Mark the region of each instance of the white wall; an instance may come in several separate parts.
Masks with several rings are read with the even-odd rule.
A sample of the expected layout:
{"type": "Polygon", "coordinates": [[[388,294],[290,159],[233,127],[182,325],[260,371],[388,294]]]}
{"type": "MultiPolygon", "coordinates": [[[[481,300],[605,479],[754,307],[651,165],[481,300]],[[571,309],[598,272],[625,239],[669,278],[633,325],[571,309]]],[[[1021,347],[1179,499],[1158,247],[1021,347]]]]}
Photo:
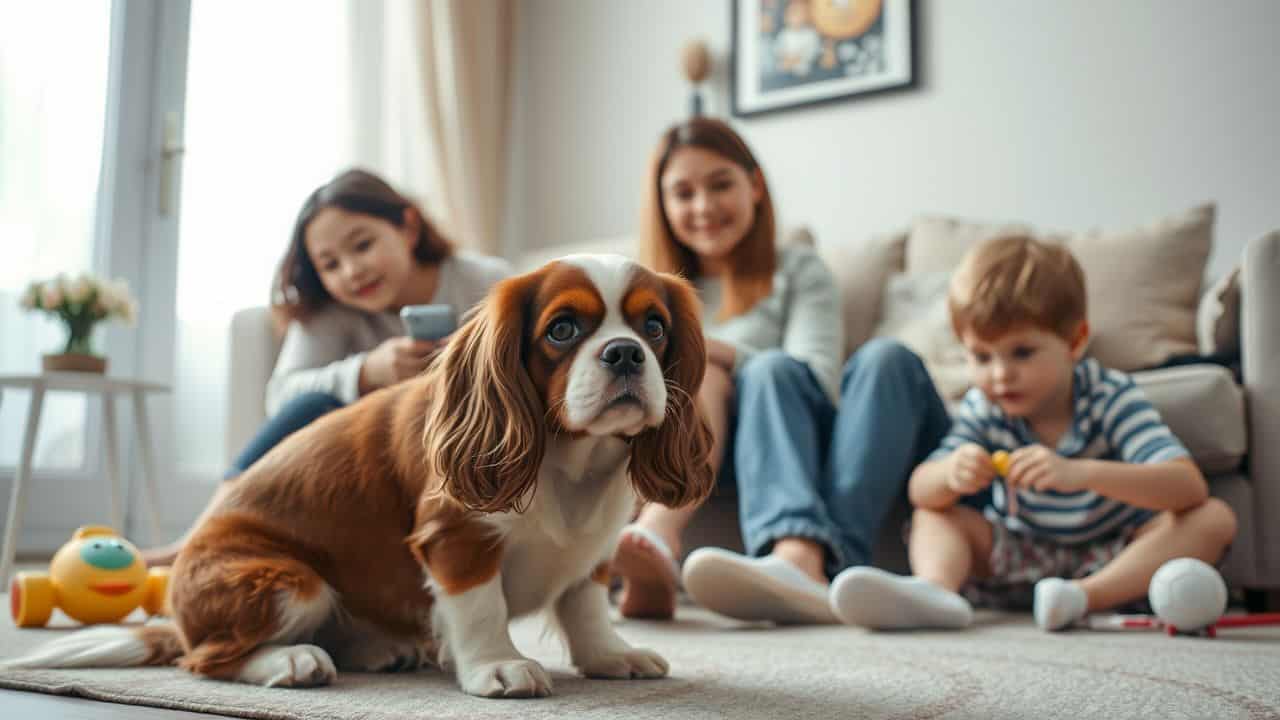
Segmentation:
{"type": "MultiPolygon", "coordinates": [[[[767,172],[784,223],[808,223],[822,242],[850,241],[904,225],[921,212],[953,213],[978,219],[1016,219],[1053,229],[1123,228],[1148,222],[1208,199],[1219,203],[1216,244],[1208,275],[1214,278],[1233,265],[1249,238],[1280,226],[1280,47],[1280,1],[1124,0],[1117,1],[919,0],[920,85],[917,89],[732,121],[752,145],[767,172]]],[[[727,60],[730,42],[728,0],[522,0],[508,238],[511,247],[534,247],[621,235],[634,229],[646,156],[663,128],[687,113],[688,91],[678,69],[679,50],[689,38],[705,37],[719,59],[711,84],[709,113],[728,117],[727,60]]]]}

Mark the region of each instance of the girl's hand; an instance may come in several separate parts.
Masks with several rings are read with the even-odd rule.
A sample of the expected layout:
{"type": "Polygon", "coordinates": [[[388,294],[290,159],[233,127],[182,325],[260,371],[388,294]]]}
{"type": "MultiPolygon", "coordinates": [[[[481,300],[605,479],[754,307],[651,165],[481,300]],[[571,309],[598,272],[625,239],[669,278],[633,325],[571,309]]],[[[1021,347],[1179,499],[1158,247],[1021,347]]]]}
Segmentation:
{"type": "Polygon", "coordinates": [[[997,475],[990,456],[984,448],[974,443],[966,443],[952,452],[947,461],[946,486],[950,491],[963,495],[972,495],[988,487],[997,475]]]}
{"type": "Polygon", "coordinates": [[[387,339],[366,355],[360,374],[360,385],[363,392],[391,385],[421,373],[428,365],[432,354],[447,342],[447,338],[436,341],[418,341],[406,336],[387,339]]]}
{"type": "Polygon", "coordinates": [[[1023,488],[1038,491],[1051,490],[1061,492],[1075,492],[1086,489],[1087,480],[1084,465],[1064,457],[1044,446],[1038,444],[1024,447],[1011,453],[1007,480],[1014,488],[1023,488]]]}

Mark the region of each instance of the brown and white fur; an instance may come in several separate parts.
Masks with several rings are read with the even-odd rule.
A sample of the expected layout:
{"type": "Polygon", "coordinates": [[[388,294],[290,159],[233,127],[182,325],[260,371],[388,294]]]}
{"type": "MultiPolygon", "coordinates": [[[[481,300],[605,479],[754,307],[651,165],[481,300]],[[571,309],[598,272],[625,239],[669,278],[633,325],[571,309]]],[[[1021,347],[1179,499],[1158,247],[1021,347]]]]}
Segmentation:
{"type": "Polygon", "coordinates": [[[669,668],[659,654],[627,644],[611,626],[606,593],[607,562],[639,498],[675,507],[702,500],[710,490],[709,432],[694,403],[706,364],[697,298],[685,280],[654,273],[620,256],[571,256],[498,285],[422,376],[373,393],[291,435],[238,478],[226,500],[198,527],[172,567],[169,598],[173,624],[87,630],[55,641],[9,667],[123,666],[174,662],[200,676],[266,685],[307,686],[333,682],[338,668],[372,671],[451,665],[464,692],[485,696],[544,696],[552,689],[547,671],[513,647],[508,620],[547,609],[562,632],[573,664],[588,677],[662,677],[669,668]]]}

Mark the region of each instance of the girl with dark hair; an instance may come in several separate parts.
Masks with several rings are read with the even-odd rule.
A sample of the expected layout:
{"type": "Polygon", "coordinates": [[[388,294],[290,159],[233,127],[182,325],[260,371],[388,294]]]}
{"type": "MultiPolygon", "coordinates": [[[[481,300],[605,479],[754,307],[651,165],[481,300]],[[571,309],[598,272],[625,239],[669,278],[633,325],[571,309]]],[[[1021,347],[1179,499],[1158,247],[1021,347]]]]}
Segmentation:
{"type": "MultiPolygon", "coordinates": [[[[284,341],[266,390],[267,421],[225,474],[231,481],[288,435],[326,413],[355,401],[360,396],[420,373],[445,340],[427,341],[404,337],[399,308],[416,304],[449,304],[460,315],[482,299],[492,285],[513,272],[507,261],[456,250],[431,224],[415,204],[374,174],[356,168],[342,173],[310,194],[301,208],[274,283],[271,311],[284,331],[284,341]]],[[[144,553],[149,564],[170,563],[184,540],[144,553]]],[[[209,504],[213,506],[225,492],[225,482],[209,504]]]]}
{"type": "Polygon", "coordinates": [[[620,612],[629,617],[669,618],[673,615],[678,578],[698,604],[735,618],[793,623],[837,623],[829,603],[829,579],[847,567],[869,563],[872,544],[885,514],[901,494],[908,474],[947,428],[927,427],[925,407],[943,408],[920,361],[900,343],[870,340],[844,366],[840,295],[830,271],[811,246],[799,243],[777,246],[773,206],[763,171],[742,138],[723,122],[698,116],[667,129],[653,155],[646,178],[640,244],[645,261],[656,270],[682,273],[693,281],[703,302],[708,365],[699,400],[715,436],[711,462],[721,481],[737,483],[740,528],[748,556],[713,547],[694,550],[678,569],[682,533],[697,508],[673,509],[650,503],[623,532],[612,566],[623,579],[620,612]]]}

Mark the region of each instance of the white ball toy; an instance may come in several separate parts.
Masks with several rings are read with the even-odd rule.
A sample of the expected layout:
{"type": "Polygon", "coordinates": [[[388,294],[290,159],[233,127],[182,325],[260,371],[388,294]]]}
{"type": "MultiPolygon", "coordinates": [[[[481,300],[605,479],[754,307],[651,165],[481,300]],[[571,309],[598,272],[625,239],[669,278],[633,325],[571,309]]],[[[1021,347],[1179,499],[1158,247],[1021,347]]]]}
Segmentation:
{"type": "Polygon", "coordinates": [[[1209,564],[1195,558],[1185,557],[1168,561],[1158,569],[1152,578],[1149,587],[1149,601],[1155,614],[1166,624],[1174,626],[1180,631],[1193,632],[1212,625],[1224,614],[1228,598],[1226,586],[1220,574],[1209,564]]]}

